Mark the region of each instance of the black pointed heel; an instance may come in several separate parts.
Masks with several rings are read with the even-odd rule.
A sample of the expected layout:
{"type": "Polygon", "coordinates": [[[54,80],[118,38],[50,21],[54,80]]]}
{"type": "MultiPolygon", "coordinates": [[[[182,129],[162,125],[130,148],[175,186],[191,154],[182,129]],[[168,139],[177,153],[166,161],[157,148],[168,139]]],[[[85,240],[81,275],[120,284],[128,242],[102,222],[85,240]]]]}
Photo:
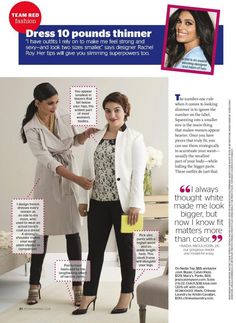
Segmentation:
{"type": "Polygon", "coordinates": [[[113,308],[113,311],[112,309],[111,314],[119,314],[126,313],[128,309],[129,307],[129,309],[131,308],[131,304],[134,297],[134,293],[132,293],[132,297],[129,303],[128,308],[113,308]]]}
{"type": "Polygon", "coordinates": [[[92,304],[93,302],[93,312],[95,309],[95,305],[97,297],[96,297],[86,306],[88,307],[84,309],[80,309],[80,308],[73,311],[72,314],[75,315],[79,315],[86,314],[91,303],[92,304]]]}

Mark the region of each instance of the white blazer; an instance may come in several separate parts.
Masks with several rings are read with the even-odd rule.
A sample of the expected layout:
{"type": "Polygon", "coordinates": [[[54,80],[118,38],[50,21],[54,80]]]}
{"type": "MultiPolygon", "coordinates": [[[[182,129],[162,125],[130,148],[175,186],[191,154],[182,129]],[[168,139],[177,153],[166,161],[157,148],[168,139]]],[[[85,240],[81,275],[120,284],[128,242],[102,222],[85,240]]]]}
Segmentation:
{"type": "MultiPolygon", "coordinates": [[[[125,126],[124,126],[122,131],[118,131],[115,149],[115,174],[118,192],[121,205],[124,212],[127,213],[130,207],[140,208],[141,213],[145,212],[143,185],[143,181],[146,163],[146,151],[142,135],[136,131],[125,126]]],[[[84,159],[82,169],[82,176],[95,180],[94,159],[94,153],[100,141],[103,137],[107,129],[107,126],[95,134],[92,138],[88,139],[85,146],[84,159]]],[[[81,204],[89,204],[92,192],[92,188],[89,192],[83,189],[80,189],[79,199],[81,204]]]]}

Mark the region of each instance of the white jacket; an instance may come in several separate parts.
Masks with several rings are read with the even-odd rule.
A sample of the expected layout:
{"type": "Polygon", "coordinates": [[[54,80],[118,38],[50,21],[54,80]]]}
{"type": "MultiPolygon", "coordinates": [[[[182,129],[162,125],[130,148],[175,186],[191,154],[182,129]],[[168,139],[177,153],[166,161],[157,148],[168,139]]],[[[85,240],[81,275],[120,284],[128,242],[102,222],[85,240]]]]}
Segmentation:
{"type": "MultiPolygon", "coordinates": [[[[146,152],[142,134],[141,134],[134,130],[123,126],[123,131],[118,131],[115,149],[115,175],[117,182],[117,186],[120,202],[123,210],[126,214],[130,207],[140,208],[141,213],[145,212],[143,185],[143,181],[146,163],[146,152]]],[[[96,133],[92,138],[88,139],[86,143],[82,171],[82,176],[95,180],[94,159],[94,153],[100,141],[103,137],[107,129],[107,125],[104,129],[96,133]]],[[[80,188],[79,201],[83,204],[88,204],[92,193],[92,188],[89,192],[80,188]]]]}

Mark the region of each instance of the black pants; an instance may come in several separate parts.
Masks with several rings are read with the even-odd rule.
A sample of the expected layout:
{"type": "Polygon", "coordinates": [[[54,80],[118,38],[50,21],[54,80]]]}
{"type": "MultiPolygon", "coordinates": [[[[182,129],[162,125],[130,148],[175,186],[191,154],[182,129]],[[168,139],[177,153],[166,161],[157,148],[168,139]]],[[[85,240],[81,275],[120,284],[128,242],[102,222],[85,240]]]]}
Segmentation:
{"type": "Polygon", "coordinates": [[[123,212],[119,201],[103,202],[92,200],[90,202],[90,208],[88,216],[88,224],[89,250],[88,259],[90,262],[90,281],[84,283],[84,295],[96,295],[103,263],[105,249],[112,226],[114,225],[116,239],[120,261],[122,281],[121,284],[121,293],[129,293],[133,292],[134,285],[135,271],[133,268],[133,241],[132,234],[125,234],[120,232],[121,222],[121,215],[123,212]]]}
{"type": "MultiPolygon", "coordinates": [[[[39,285],[41,276],[42,268],[43,263],[47,248],[48,238],[47,234],[44,237],[44,250],[42,254],[32,254],[31,258],[30,279],[30,284],[37,285],[39,285]]],[[[66,239],[67,254],[70,261],[71,260],[81,260],[82,258],[81,243],[79,233],[74,233],[76,234],[71,234],[65,235],[66,239]]],[[[81,285],[81,281],[76,281],[71,283],[75,286],[81,285]]]]}

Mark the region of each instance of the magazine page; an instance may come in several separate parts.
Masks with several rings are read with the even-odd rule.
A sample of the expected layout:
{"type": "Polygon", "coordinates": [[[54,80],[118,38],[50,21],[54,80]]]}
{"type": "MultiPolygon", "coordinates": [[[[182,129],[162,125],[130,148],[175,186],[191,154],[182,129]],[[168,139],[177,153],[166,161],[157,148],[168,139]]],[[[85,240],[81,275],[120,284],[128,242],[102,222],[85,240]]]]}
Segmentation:
{"type": "Polygon", "coordinates": [[[2,105],[1,156],[0,296],[0,320],[4,322],[72,322],[77,318],[83,322],[172,323],[219,322],[232,320],[235,315],[234,212],[234,180],[235,114],[233,100],[233,63],[234,45],[232,28],[233,14],[232,6],[219,0],[126,2],[122,0],[116,3],[105,0],[80,2],[72,0],[66,2],[10,1],[0,3],[0,37],[2,44],[0,55],[0,82],[2,105]]]}

